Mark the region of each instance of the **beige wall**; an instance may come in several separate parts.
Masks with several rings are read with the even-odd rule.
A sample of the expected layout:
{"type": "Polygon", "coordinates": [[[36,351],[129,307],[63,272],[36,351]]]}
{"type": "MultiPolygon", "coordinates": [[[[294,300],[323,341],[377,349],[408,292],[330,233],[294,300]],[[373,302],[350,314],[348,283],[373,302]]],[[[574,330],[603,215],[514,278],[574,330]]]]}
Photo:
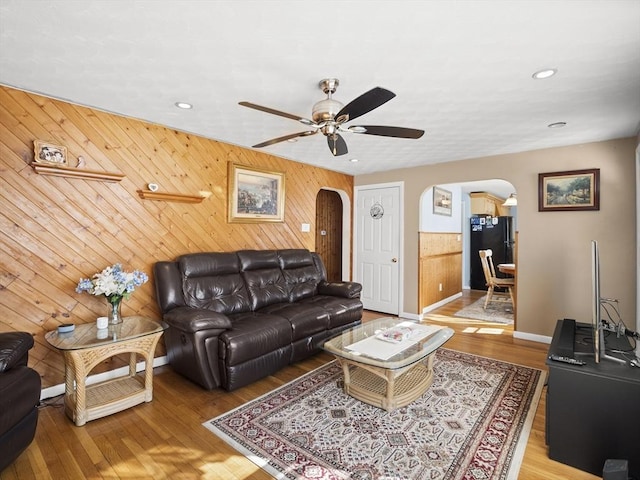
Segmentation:
{"type": "Polygon", "coordinates": [[[557,319],[566,317],[584,321],[590,321],[590,299],[591,279],[590,240],[595,239],[600,243],[602,296],[619,299],[623,318],[629,328],[635,328],[637,259],[636,254],[636,227],[635,196],[637,188],[635,170],[635,137],[609,141],[473,159],[359,176],[355,177],[355,186],[400,181],[405,185],[404,210],[404,312],[418,313],[418,240],[420,195],[433,185],[500,178],[514,185],[518,195],[518,229],[519,233],[518,258],[518,314],[517,331],[536,335],[551,336],[557,319]],[[538,173],[580,169],[600,168],[600,211],[558,212],[538,212],[538,173]]]}

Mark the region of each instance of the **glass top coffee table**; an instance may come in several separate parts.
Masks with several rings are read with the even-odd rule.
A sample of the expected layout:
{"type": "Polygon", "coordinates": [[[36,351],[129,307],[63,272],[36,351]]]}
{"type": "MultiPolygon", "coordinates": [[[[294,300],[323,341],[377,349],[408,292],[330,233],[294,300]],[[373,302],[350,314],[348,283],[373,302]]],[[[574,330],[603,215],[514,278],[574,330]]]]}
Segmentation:
{"type": "Polygon", "coordinates": [[[67,333],[51,331],[45,335],[46,341],[65,355],[65,413],[78,426],[82,426],[88,421],[106,416],[144,402],[151,402],[153,395],[153,358],[156,345],[166,327],[161,323],[143,316],[132,316],[124,318],[122,323],[105,329],[97,329],[95,322],[76,325],[74,331],[67,333]],[[122,353],[129,353],[129,374],[90,385],[86,384],[87,377],[93,368],[106,359],[122,353]],[[141,355],[145,362],[145,372],[144,377],[137,375],[137,354],[141,355]]]}
{"type": "Polygon", "coordinates": [[[447,327],[420,324],[395,318],[379,318],[349,329],[329,340],[323,346],[324,350],[335,355],[343,369],[345,393],[366,403],[390,411],[408,405],[423,394],[430,386],[433,380],[433,360],[436,350],[453,336],[454,331],[447,327]]]}

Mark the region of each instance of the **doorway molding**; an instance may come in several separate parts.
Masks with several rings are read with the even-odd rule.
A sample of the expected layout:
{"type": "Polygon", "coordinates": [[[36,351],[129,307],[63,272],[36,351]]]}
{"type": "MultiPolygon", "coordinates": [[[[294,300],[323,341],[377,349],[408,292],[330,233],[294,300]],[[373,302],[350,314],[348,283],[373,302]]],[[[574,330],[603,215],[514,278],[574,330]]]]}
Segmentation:
{"type": "Polygon", "coordinates": [[[352,276],[350,257],[351,259],[351,199],[345,191],[330,187],[321,187],[320,190],[323,190],[335,192],[339,195],[342,202],[343,213],[342,218],[342,281],[350,281],[352,276]]]}
{"type": "MultiPolygon", "coordinates": [[[[379,189],[398,187],[399,193],[399,215],[398,250],[399,254],[398,267],[398,309],[397,316],[402,317],[415,319],[416,315],[404,312],[404,267],[405,263],[404,254],[404,208],[405,186],[404,180],[397,182],[392,182],[373,184],[359,185],[354,187],[354,204],[357,206],[360,192],[364,190],[379,189]]],[[[354,248],[352,267],[352,271],[356,272],[358,258],[358,251],[354,248]]],[[[358,228],[354,227],[354,233],[353,244],[357,245],[358,228]]]]}

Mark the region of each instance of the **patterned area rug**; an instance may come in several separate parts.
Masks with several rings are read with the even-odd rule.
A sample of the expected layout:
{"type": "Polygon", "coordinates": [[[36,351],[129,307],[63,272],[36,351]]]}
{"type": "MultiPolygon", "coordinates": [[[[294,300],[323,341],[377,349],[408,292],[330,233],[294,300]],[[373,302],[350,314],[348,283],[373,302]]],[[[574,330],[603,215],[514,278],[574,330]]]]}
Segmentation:
{"type": "Polygon", "coordinates": [[[270,474],[279,479],[350,479],[367,480],[426,479],[481,479],[485,480],[516,479],[544,381],[543,371],[441,348],[437,352],[434,364],[434,383],[423,396],[408,406],[389,413],[354,399],[342,393],[342,368],[334,361],[259,398],[202,424],[270,474]]]}
{"type": "Polygon", "coordinates": [[[465,307],[454,314],[455,317],[460,317],[486,321],[495,323],[512,324],[514,320],[512,303],[508,302],[504,303],[494,302],[490,302],[487,306],[486,310],[483,308],[486,296],[484,296],[472,304],[465,307]]]}

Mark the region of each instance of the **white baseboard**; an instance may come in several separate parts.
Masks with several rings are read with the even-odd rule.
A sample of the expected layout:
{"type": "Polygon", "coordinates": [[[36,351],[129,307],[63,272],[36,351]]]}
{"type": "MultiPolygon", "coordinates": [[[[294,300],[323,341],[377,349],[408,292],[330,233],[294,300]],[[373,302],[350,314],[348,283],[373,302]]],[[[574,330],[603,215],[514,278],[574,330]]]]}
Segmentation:
{"type": "Polygon", "coordinates": [[[540,343],[550,344],[552,340],[552,337],[534,334],[524,332],[514,331],[512,336],[517,339],[520,339],[532,341],[540,343]]]}
{"type": "MultiPolygon", "coordinates": [[[[129,372],[129,367],[127,366],[113,370],[93,375],[91,375],[87,378],[86,385],[89,385],[127,375],[129,372]]],[[[40,400],[51,398],[65,393],[65,384],[58,384],[41,390],[40,400]]],[[[168,364],[168,359],[166,355],[165,356],[153,358],[153,368],[168,364]]],[[[145,361],[139,361],[136,366],[136,372],[142,372],[145,368],[145,361]]]]}
{"type": "Polygon", "coordinates": [[[420,322],[424,319],[424,314],[428,312],[436,309],[462,296],[462,292],[458,293],[440,301],[423,308],[422,312],[420,314],[405,312],[401,312],[399,315],[400,318],[407,318],[407,319],[420,322]]]}
{"type": "Polygon", "coordinates": [[[425,307],[422,310],[422,314],[427,313],[449,303],[454,300],[461,297],[463,292],[459,292],[449,297],[438,302],[425,307]]]}
{"type": "Polygon", "coordinates": [[[413,313],[405,312],[401,312],[399,315],[400,318],[404,318],[415,321],[421,321],[422,319],[422,315],[420,315],[413,313]]]}

